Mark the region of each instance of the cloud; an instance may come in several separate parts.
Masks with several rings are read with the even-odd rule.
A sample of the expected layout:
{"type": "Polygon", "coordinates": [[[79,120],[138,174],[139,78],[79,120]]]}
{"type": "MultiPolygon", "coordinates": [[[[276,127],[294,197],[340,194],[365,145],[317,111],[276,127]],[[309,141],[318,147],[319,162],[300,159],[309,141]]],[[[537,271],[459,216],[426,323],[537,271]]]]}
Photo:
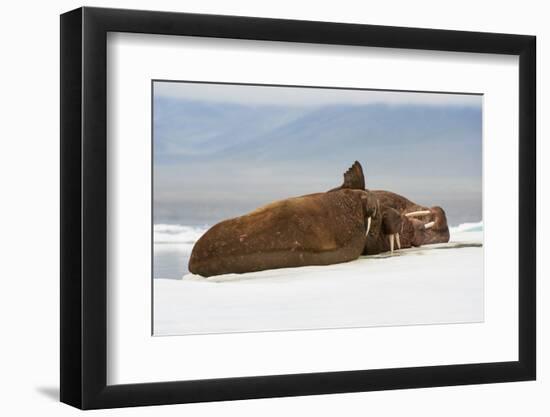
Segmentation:
{"type": "Polygon", "coordinates": [[[317,107],[325,105],[364,105],[369,104],[449,106],[482,108],[482,94],[458,93],[410,92],[382,90],[365,90],[333,88],[316,88],[246,85],[166,81],[154,81],[154,97],[174,98],[222,103],[231,103],[247,105],[264,105],[287,106],[317,107]]]}

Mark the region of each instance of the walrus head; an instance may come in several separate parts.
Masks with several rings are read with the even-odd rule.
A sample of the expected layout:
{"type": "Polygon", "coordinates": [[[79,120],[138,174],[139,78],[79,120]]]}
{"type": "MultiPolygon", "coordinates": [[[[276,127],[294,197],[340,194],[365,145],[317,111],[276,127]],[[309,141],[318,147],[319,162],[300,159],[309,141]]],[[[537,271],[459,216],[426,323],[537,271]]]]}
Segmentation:
{"type": "Polygon", "coordinates": [[[412,246],[419,246],[427,244],[440,243],[448,243],[450,236],[445,212],[441,207],[435,206],[429,209],[416,211],[404,214],[409,221],[412,236],[411,240],[412,246]]]}

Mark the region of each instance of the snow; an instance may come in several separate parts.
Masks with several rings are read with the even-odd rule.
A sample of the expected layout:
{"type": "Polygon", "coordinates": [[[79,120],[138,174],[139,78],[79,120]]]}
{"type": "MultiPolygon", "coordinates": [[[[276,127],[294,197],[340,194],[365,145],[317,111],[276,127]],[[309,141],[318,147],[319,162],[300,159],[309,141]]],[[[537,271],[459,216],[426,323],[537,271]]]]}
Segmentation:
{"type": "Polygon", "coordinates": [[[189,244],[193,245],[208,229],[207,226],[200,227],[198,226],[172,225],[168,224],[154,224],[154,243],[173,243],[189,244]]]}
{"type": "Polygon", "coordinates": [[[154,335],[172,335],[356,327],[479,322],[484,320],[483,235],[481,223],[472,223],[451,229],[451,239],[449,243],[400,250],[391,255],[387,253],[373,256],[362,257],[354,261],[336,265],[278,269],[244,274],[229,274],[208,278],[187,274],[181,280],[165,279],[154,279],[154,335]]]}

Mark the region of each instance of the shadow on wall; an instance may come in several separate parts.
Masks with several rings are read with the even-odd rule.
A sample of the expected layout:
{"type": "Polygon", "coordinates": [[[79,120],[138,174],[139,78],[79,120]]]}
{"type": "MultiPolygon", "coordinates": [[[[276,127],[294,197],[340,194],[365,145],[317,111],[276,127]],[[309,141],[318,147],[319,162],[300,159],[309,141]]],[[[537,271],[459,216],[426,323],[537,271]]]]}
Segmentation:
{"type": "Polygon", "coordinates": [[[36,391],[46,397],[54,401],[59,401],[60,395],[60,391],[59,387],[55,386],[49,386],[45,387],[36,387],[36,391]]]}

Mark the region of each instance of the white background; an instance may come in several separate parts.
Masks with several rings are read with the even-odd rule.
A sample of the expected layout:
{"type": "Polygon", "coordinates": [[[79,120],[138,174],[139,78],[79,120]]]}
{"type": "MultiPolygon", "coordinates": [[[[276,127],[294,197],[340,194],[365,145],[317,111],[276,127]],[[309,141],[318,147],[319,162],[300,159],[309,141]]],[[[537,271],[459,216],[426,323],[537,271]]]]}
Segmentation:
{"type": "MultiPolygon", "coordinates": [[[[0,407],[5,415],[22,415],[34,412],[57,415],[72,415],[78,412],[55,401],[58,391],[58,359],[59,259],[58,242],[59,178],[58,161],[59,92],[58,14],[82,4],[71,1],[59,1],[54,4],[22,2],[4,5],[1,24],[2,60],[2,133],[3,145],[0,164],[3,198],[0,208],[2,222],[2,279],[5,284],[1,302],[2,338],[0,361],[2,402],[0,407]]],[[[548,283],[543,280],[550,273],[548,261],[541,258],[550,248],[541,238],[539,245],[539,376],[536,382],[307,397],[103,411],[93,414],[150,415],[257,415],[271,415],[308,413],[324,415],[342,414],[405,415],[438,416],[490,415],[545,415],[548,411],[547,393],[550,389],[550,366],[544,352],[548,352],[550,308],[541,302],[550,296],[548,283]]],[[[88,1],[88,5],[307,19],[394,25],[534,34],[538,36],[538,94],[539,144],[547,129],[542,117],[549,92],[548,82],[540,77],[548,67],[550,34],[543,2],[527,1],[513,3],[468,1],[446,3],[434,1],[354,2],[317,2],[281,1],[275,2],[239,1],[136,1],[88,1]]],[[[549,158],[546,145],[539,149],[539,213],[549,210],[548,193],[542,194],[542,185],[550,173],[540,162],[549,158]]],[[[548,220],[539,218],[539,236],[544,236],[549,226],[548,220]]]]}

